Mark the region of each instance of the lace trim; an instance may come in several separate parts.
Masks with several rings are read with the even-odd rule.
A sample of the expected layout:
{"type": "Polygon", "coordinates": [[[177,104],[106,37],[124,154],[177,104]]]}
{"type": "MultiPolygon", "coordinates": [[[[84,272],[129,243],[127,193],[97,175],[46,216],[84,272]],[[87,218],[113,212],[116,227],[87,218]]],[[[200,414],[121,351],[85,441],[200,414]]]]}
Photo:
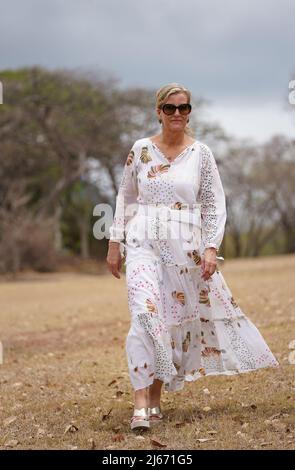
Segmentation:
{"type": "Polygon", "coordinates": [[[206,145],[202,144],[200,145],[201,153],[201,167],[200,190],[200,196],[202,211],[202,226],[203,224],[202,236],[204,244],[204,247],[213,246],[218,249],[215,240],[218,230],[217,220],[218,220],[216,209],[216,200],[213,189],[213,172],[214,168],[210,150],[206,145]]]}

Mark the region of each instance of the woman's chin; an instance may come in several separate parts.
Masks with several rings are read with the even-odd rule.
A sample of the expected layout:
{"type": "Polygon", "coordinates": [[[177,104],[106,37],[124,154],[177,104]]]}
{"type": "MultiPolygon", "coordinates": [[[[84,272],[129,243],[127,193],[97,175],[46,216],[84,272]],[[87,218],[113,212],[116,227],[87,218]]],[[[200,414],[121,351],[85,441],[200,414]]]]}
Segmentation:
{"type": "Polygon", "coordinates": [[[171,123],[170,124],[171,129],[178,130],[184,130],[184,127],[182,123],[173,122],[171,123]]]}

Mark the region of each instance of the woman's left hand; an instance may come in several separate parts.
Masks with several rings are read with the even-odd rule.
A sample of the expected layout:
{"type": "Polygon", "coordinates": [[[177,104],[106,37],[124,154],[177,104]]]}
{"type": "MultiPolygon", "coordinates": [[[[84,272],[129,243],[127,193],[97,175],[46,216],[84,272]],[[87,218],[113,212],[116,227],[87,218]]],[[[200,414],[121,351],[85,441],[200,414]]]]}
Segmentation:
{"type": "Polygon", "coordinates": [[[201,258],[201,266],[203,273],[201,277],[206,281],[208,280],[215,271],[217,266],[217,252],[215,248],[211,247],[210,248],[206,248],[202,257],[201,258]]]}

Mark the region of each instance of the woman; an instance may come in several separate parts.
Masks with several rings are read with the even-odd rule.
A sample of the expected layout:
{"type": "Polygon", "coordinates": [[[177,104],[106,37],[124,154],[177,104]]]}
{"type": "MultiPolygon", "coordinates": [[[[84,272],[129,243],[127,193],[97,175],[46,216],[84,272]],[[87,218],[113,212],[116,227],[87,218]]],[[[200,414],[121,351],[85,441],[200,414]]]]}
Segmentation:
{"type": "Polygon", "coordinates": [[[148,428],[151,422],[158,422],[163,418],[160,402],[162,384],[168,392],[182,389],[185,381],[192,381],[206,375],[234,374],[252,371],[259,368],[279,365],[255,325],[247,318],[235,301],[230,290],[217,266],[217,253],[222,241],[226,218],[225,196],[214,156],[207,145],[191,137],[188,125],[191,108],[189,90],[178,84],[173,83],[158,89],[156,111],[163,130],[160,134],[137,140],[132,147],[126,161],[118,193],[114,220],[110,230],[109,249],[107,259],[108,267],[115,277],[120,278],[121,256],[124,247],[129,310],[131,314],[131,326],[125,343],[131,382],[135,391],[135,407],[131,422],[131,429],[148,428]]]}

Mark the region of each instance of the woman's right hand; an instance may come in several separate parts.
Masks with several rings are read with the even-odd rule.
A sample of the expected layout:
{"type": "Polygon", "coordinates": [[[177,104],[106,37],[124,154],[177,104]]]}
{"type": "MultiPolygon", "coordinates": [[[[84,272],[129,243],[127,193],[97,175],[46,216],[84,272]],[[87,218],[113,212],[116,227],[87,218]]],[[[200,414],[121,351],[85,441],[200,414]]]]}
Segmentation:
{"type": "Polygon", "coordinates": [[[122,259],[120,251],[120,244],[119,242],[109,241],[109,247],[107,257],[107,262],[108,268],[110,271],[115,277],[120,279],[120,273],[122,265],[122,259]]]}

